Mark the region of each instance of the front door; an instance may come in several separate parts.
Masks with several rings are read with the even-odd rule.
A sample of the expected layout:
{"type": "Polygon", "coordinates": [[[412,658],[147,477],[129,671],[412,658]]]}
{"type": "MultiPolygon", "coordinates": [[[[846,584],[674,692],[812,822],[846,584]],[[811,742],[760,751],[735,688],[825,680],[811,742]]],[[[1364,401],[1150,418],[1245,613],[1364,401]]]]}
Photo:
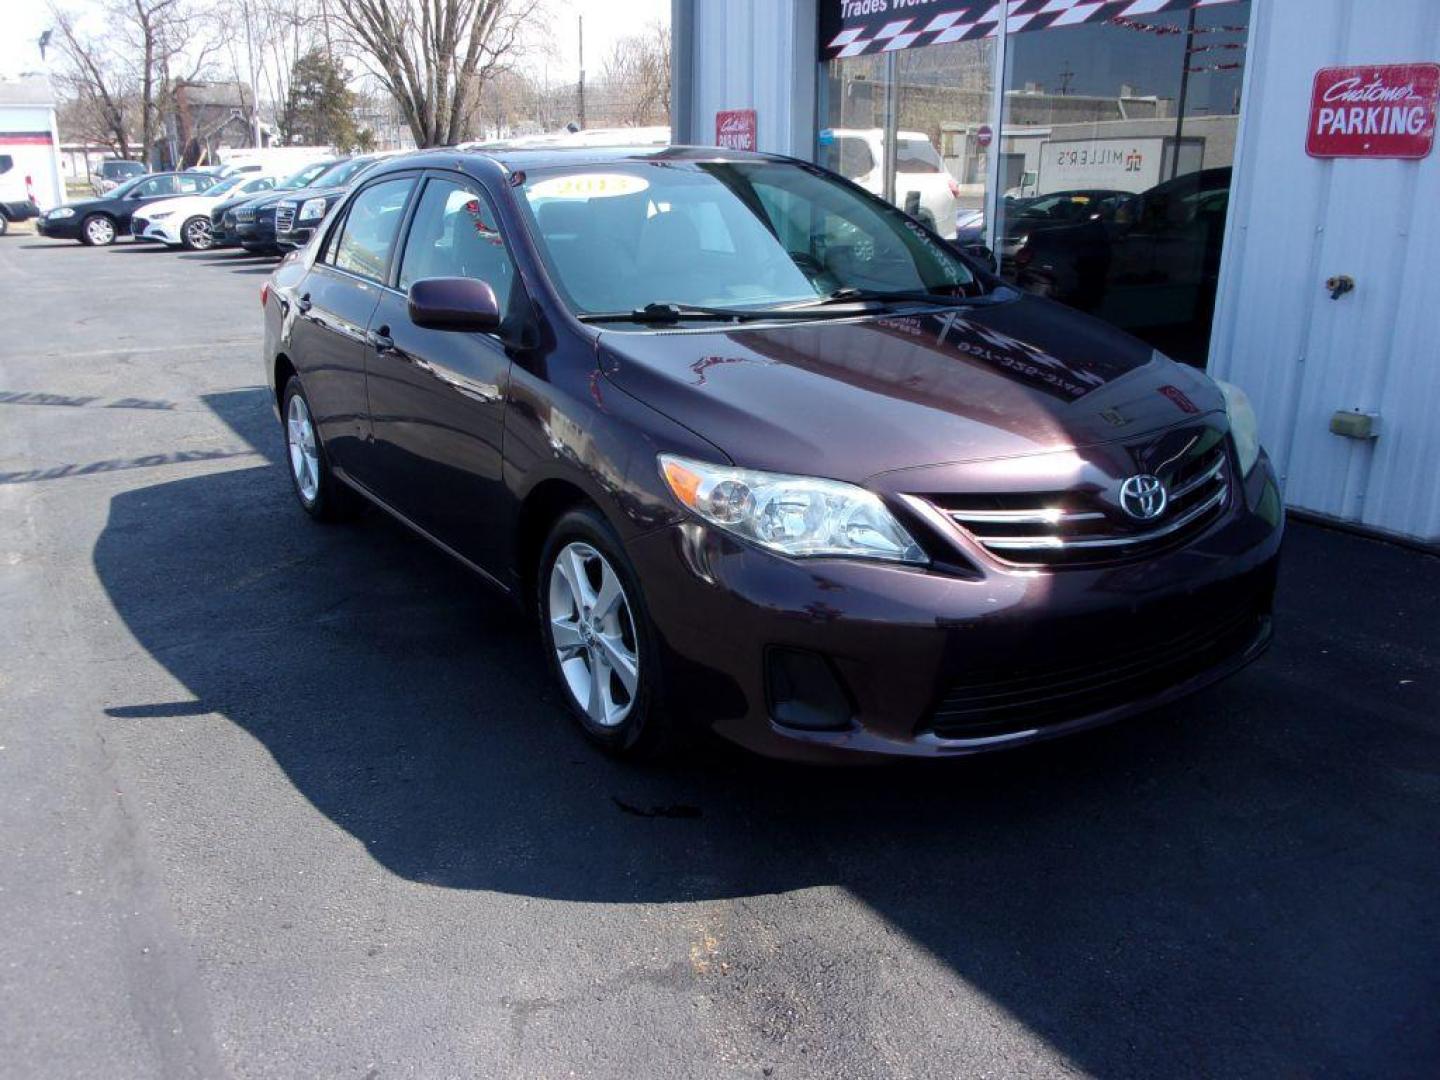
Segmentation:
{"type": "Polygon", "coordinates": [[[386,290],[371,318],[367,369],[378,495],[415,523],[482,568],[495,571],[501,547],[498,525],[503,490],[502,449],[504,406],[511,361],[499,335],[433,330],[416,327],[408,318],[406,294],[413,281],[434,277],[470,277],[490,283],[503,313],[519,309],[520,288],[490,200],[475,182],[454,174],[429,175],[418,200],[399,263],[395,290],[386,290]]]}

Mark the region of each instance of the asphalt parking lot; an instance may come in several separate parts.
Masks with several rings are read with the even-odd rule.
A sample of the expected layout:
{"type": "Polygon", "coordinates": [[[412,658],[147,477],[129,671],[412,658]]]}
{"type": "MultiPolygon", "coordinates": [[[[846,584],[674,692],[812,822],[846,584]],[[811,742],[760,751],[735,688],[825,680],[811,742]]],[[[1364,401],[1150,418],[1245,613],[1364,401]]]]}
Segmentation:
{"type": "Polygon", "coordinates": [[[718,751],[643,769],[603,759],[579,738],[545,680],[533,629],[458,568],[376,513],[341,529],[313,526],[292,501],[260,366],[258,289],[274,263],[225,252],[181,255],[130,243],[99,250],[14,234],[0,240],[0,641],[0,1077],[487,1077],[1434,1076],[1440,1057],[1440,558],[1303,525],[1290,528],[1274,649],[1240,677],[1159,714],[1036,750],[928,768],[805,770],[718,751]]]}

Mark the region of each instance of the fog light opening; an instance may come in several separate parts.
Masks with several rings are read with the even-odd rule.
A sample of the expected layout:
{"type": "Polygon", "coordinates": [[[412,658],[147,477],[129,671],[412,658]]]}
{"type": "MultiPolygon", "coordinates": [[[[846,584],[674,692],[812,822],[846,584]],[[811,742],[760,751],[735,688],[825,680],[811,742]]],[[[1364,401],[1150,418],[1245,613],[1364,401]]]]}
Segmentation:
{"type": "Polygon", "coordinates": [[[770,714],[775,723],[783,727],[807,731],[827,731],[842,730],[852,726],[854,710],[849,696],[830,662],[821,654],[783,647],[770,647],[766,652],[767,691],[770,714]]]}

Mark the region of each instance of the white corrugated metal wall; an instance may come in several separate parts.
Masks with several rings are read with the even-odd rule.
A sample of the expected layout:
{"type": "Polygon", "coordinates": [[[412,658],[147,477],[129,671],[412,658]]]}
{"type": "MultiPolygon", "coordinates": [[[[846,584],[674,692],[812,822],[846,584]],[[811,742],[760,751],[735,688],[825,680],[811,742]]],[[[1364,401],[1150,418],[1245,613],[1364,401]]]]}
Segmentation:
{"type": "Polygon", "coordinates": [[[690,141],[701,145],[715,142],[715,114],[719,109],[756,109],[758,150],[810,158],[815,138],[816,32],[816,0],[693,0],[693,115],[690,141]]]}
{"type": "Polygon", "coordinates": [[[1440,148],[1421,161],[1313,159],[1306,154],[1305,139],[1313,77],[1320,67],[1440,61],[1440,0],[1262,0],[1254,4],[1241,132],[1209,370],[1244,387],[1256,405],[1265,443],[1284,479],[1286,501],[1293,506],[1423,540],[1440,540],[1440,192],[1440,148]],[[1329,433],[1328,420],[1337,408],[1379,412],[1382,432],[1375,440],[1358,441],[1329,433]],[[1354,277],[1355,292],[1331,301],[1323,281],[1341,273],[1354,277]]]}

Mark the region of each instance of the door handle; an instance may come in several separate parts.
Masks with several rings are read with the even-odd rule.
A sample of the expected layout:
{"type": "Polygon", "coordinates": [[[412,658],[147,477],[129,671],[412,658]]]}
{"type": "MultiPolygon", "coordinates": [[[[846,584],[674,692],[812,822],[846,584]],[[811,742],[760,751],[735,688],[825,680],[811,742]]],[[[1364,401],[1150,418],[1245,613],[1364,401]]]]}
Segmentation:
{"type": "Polygon", "coordinates": [[[298,297],[295,303],[298,310],[302,313],[308,312],[313,306],[309,293],[305,293],[298,297]]]}
{"type": "Polygon", "coordinates": [[[389,335],[389,326],[382,326],[376,330],[370,330],[367,335],[367,342],[378,352],[384,352],[393,350],[395,346],[394,339],[389,335]]]}

